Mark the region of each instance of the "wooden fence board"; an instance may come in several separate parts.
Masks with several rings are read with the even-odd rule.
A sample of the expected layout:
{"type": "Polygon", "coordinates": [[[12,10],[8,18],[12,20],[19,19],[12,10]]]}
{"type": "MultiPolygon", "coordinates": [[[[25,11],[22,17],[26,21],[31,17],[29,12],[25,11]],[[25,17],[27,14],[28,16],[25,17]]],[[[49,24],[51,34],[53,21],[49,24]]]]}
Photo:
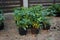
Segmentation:
{"type": "Polygon", "coordinates": [[[20,0],[0,0],[1,9],[3,9],[3,12],[12,12],[13,10],[13,8],[17,7],[21,7],[23,3],[22,2],[24,1],[20,0]]]}
{"type": "Polygon", "coordinates": [[[29,0],[28,4],[29,2],[29,7],[37,4],[41,4],[46,7],[49,6],[54,3],[60,4],[60,0],[29,0]]]}

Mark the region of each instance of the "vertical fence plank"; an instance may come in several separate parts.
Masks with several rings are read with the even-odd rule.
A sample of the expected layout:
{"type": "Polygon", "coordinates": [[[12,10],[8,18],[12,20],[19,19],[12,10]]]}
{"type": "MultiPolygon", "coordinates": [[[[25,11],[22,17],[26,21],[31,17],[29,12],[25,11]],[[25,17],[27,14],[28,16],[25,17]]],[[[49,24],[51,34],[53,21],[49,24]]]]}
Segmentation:
{"type": "Polygon", "coordinates": [[[23,0],[23,5],[24,7],[28,7],[28,0],[23,0]]]}

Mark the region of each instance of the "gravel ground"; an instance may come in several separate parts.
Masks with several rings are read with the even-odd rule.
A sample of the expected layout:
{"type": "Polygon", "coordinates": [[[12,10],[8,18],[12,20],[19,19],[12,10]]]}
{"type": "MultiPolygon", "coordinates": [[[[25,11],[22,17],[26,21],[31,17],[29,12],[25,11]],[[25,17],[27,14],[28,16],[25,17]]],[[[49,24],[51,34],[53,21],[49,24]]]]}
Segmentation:
{"type": "Polygon", "coordinates": [[[44,30],[46,31],[41,30],[39,34],[37,35],[28,34],[23,36],[19,35],[18,31],[13,19],[13,15],[11,14],[5,14],[5,19],[6,17],[4,24],[5,22],[5,26],[4,30],[1,30],[0,33],[0,40],[60,40],[60,27],[58,27],[56,26],[60,26],[60,22],[59,24],[60,20],[60,18],[56,17],[53,17],[52,21],[53,19],[52,23],[55,25],[52,25],[50,30],[48,31],[44,30]],[[57,29],[53,29],[53,27],[56,27],[56,28],[57,29]]]}

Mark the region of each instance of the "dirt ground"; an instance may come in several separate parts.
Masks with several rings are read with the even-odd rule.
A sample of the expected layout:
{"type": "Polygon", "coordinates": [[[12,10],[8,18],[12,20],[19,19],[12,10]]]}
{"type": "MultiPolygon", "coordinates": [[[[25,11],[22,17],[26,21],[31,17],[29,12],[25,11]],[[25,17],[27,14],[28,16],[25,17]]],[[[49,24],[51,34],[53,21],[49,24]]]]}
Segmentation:
{"type": "Polygon", "coordinates": [[[5,19],[6,17],[4,24],[5,22],[5,26],[3,31],[2,29],[0,32],[0,40],[60,40],[60,26],[59,28],[60,24],[60,17],[52,17],[52,21],[53,19],[52,23],[55,25],[52,25],[50,30],[48,32],[46,31],[41,30],[39,34],[37,35],[28,34],[23,36],[19,35],[18,30],[14,22],[14,19],[12,14],[5,14],[5,19]],[[53,29],[53,27],[56,27],[56,29],[53,29]]]}

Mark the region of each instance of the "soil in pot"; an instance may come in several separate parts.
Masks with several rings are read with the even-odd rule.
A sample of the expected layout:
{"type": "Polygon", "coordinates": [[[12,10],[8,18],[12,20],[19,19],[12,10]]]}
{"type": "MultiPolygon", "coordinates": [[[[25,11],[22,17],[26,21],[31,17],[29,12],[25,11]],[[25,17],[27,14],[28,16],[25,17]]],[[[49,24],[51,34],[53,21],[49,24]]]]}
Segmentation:
{"type": "Polygon", "coordinates": [[[38,34],[39,33],[39,29],[33,28],[31,28],[31,33],[34,34],[38,34]]]}
{"type": "Polygon", "coordinates": [[[27,34],[27,30],[22,29],[24,28],[19,28],[19,34],[22,35],[26,35],[27,34]]]}
{"type": "Polygon", "coordinates": [[[3,30],[4,28],[4,23],[2,22],[0,26],[0,30],[3,30]]]}

